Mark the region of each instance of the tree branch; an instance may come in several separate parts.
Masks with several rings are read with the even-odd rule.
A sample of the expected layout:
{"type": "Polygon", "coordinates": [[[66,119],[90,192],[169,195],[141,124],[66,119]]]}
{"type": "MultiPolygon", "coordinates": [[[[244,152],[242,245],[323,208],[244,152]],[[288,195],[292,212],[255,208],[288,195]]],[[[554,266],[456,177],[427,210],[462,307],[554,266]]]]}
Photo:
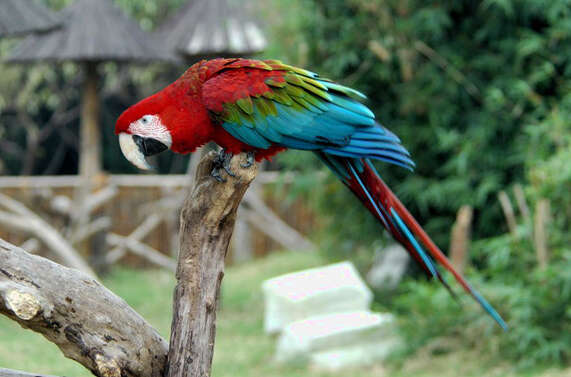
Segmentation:
{"type": "Polygon", "coordinates": [[[0,207],[4,207],[14,213],[0,211],[0,224],[15,230],[32,234],[46,245],[67,264],[92,276],[97,276],[94,272],[84,260],[79,256],[77,252],[60,233],[44,220],[21,203],[5,195],[0,193],[0,207]]]}
{"type": "Polygon", "coordinates": [[[249,185],[256,176],[257,168],[255,164],[248,168],[240,167],[247,161],[244,154],[234,157],[231,162],[231,170],[235,173],[235,177],[225,176],[226,182],[221,183],[213,179],[210,174],[216,153],[211,151],[200,163],[197,170],[194,189],[185,202],[181,214],[180,239],[180,249],[177,268],[177,284],[175,290],[174,307],[169,355],[169,364],[168,377],[198,376],[205,377],[210,376],[214,344],[216,311],[224,268],[224,262],[236,218],[236,211],[249,185]]]}
{"type": "Polygon", "coordinates": [[[35,374],[15,370],[0,368],[0,377],[54,377],[56,376],[51,376],[38,374],[34,373],[35,374]]]}
{"type": "Polygon", "coordinates": [[[112,245],[118,247],[126,247],[133,253],[160,267],[165,268],[173,272],[176,270],[176,263],[173,259],[161,253],[155,249],[131,237],[124,237],[110,232],[106,237],[107,242],[112,245]]]}
{"type": "Polygon", "coordinates": [[[145,320],[122,300],[85,273],[64,267],[41,257],[31,255],[19,248],[0,239],[0,314],[4,314],[24,327],[39,333],[58,346],[66,357],[75,360],[93,372],[96,376],[107,377],[162,377],[166,368],[167,350],[167,343],[145,320]]]}

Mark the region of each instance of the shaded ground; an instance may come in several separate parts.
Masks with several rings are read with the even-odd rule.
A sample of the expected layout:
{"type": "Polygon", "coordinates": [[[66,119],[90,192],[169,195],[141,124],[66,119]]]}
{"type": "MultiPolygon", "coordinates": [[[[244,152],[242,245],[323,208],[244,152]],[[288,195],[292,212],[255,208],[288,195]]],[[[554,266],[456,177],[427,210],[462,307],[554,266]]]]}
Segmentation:
{"type": "MultiPolygon", "coordinates": [[[[337,373],[330,373],[308,369],[300,365],[276,365],[272,360],[276,340],[264,334],[262,324],[263,314],[260,284],[264,279],[288,272],[319,265],[323,263],[316,254],[283,253],[246,265],[229,269],[223,281],[222,303],[218,318],[217,336],[213,372],[213,377],[329,377],[340,376],[363,377],[416,377],[525,376],[562,377],[571,375],[571,370],[530,371],[523,374],[506,365],[500,365],[489,360],[484,360],[473,351],[462,351],[460,345],[454,348],[459,350],[442,355],[434,355],[435,344],[424,349],[401,365],[377,366],[337,373]]],[[[31,331],[24,330],[4,317],[0,317],[0,367],[24,370],[37,373],[73,376],[91,376],[89,372],[74,362],[64,358],[56,347],[31,331]]],[[[117,269],[104,280],[105,285],[121,296],[150,322],[163,336],[168,337],[171,319],[171,297],[174,285],[173,275],[163,271],[148,271],[117,269]]]]}

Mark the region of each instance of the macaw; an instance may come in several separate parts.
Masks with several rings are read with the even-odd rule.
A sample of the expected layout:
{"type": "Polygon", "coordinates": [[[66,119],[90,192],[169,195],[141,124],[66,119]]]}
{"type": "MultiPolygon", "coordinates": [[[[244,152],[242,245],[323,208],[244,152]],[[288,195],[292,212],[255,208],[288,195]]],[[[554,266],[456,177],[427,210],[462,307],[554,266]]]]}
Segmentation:
{"type": "Polygon", "coordinates": [[[377,122],[371,110],[361,102],[367,98],[358,91],[321,77],[315,73],[273,60],[232,59],[203,60],[193,65],[175,82],[124,111],[117,120],[115,130],[123,153],[130,162],[142,169],[150,168],[145,158],[168,149],[178,153],[188,153],[212,140],[222,147],[217,167],[211,175],[220,180],[220,169],[224,168],[230,175],[229,160],[233,154],[247,152],[249,164],[270,157],[289,148],[311,151],[352,191],[372,214],[424,269],[428,275],[439,280],[452,292],[437,268],[433,258],[452,274],[459,283],[491,316],[502,328],[507,329],[507,325],[496,311],[453,267],[449,261],[381,178],[370,160],[378,160],[413,170],[414,163],[396,135],[377,122]]]}

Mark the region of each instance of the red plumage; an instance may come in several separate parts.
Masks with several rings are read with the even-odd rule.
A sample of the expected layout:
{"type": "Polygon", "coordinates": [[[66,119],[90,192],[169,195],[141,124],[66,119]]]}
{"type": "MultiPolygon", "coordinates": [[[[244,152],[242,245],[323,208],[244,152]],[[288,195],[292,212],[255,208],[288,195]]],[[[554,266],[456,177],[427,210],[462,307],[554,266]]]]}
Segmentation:
{"type": "Polygon", "coordinates": [[[190,153],[209,141],[213,141],[231,153],[236,154],[241,152],[256,151],[256,161],[265,160],[287,148],[279,146],[273,146],[267,149],[256,148],[242,142],[231,135],[224,129],[210,111],[213,110],[223,112],[223,103],[236,101],[253,95],[259,95],[271,90],[264,81],[271,77],[282,80],[283,71],[271,69],[267,64],[260,61],[243,59],[216,59],[197,63],[192,66],[177,80],[162,90],[130,107],[118,119],[115,129],[116,134],[127,132],[130,125],[146,114],[158,114],[171,133],[173,142],[171,150],[178,153],[190,153]],[[206,91],[211,94],[205,98],[202,93],[206,91]]]}

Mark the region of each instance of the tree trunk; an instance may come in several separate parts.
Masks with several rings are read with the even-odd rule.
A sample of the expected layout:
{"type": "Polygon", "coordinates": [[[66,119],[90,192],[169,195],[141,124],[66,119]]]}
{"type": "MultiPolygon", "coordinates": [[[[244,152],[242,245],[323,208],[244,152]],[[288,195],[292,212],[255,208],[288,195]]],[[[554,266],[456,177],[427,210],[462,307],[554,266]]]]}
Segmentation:
{"type": "Polygon", "coordinates": [[[236,211],[249,185],[256,176],[257,168],[255,164],[248,168],[240,166],[246,162],[246,156],[242,154],[233,158],[231,162],[231,169],[236,177],[225,176],[226,182],[219,182],[212,178],[210,174],[216,153],[212,152],[203,158],[198,167],[193,190],[186,200],[181,213],[180,244],[176,277],[177,283],[175,290],[173,318],[171,330],[168,377],[210,377],[215,335],[215,322],[221,282],[224,274],[224,262],[236,218],[236,211]]]}
{"type": "MultiPolygon", "coordinates": [[[[76,208],[81,208],[95,187],[95,182],[101,171],[101,148],[99,124],[99,102],[97,90],[98,79],[97,67],[98,63],[92,62],[84,63],[85,77],[81,109],[80,139],[79,158],[79,174],[81,177],[81,185],[75,195],[75,200],[76,208]]],[[[89,256],[89,258],[96,266],[104,266],[105,262],[103,253],[93,252],[94,249],[90,239],[87,239],[82,242],[77,244],[77,249],[84,255],[89,256]]],[[[75,231],[86,226],[89,222],[91,214],[85,210],[74,213],[73,220],[73,230],[75,231]]]]}

